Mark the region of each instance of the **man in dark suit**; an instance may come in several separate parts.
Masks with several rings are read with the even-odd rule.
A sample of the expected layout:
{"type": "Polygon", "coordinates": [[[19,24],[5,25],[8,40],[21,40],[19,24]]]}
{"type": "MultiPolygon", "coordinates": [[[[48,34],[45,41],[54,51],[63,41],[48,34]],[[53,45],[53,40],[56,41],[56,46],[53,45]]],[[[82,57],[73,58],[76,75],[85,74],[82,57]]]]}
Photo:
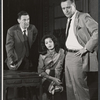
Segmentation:
{"type": "MultiPolygon", "coordinates": [[[[6,44],[7,59],[6,60],[7,65],[10,70],[15,70],[26,71],[30,71],[31,68],[32,70],[33,64],[32,66],[32,61],[30,60],[32,60],[30,56],[31,56],[30,52],[32,48],[32,46],[36,39],[37,35],[38,32],[36,27],[34,25],[30,24],[30,18],[28,13],[24,11],[22,11],[18,13],[18,18],[17,20],[19,24],[15,25],[8,29],[7,33],[6,44]]],[[[22,96],[25,96],[23,97],[29,98],[29,92],[31,91],[32,93],[32,89],[28,88],[22,88],[24,87],[20,88],[20,94],[22,90],[22,96]],[[29,89],[30,91],[28,91],[29,89]]],[[[18,93],[17,92],[17,90],[16,88],[14,92],[18,93]]],[[[34,48],[36,48],[35,46],[34,48]]],[[[17,97],[17,94],[16,95],[17,97]]]]}
{"type": "Polygon", "coordinates": [[[32,45],[36,39],[38,31],[37,30],[35,26],[30,24],[30,18],[28,13],[24,11],[22,11],[18,13],[18,18],[17,20],[19,24],[15,25],[8,29],[7,33],[6,44],[7,60],[6,60],[8,68],[11,70],[23,70],[28,71],[31,66],[32,68],[32,63],[29,56],[30,56],[30,52],[32,45]]]}
{"type": "Polygon", "coordinates": [[[90,100],[89,91],[87,84],[87,78],[86,71],[98,71],[98,64],[97,55],[98,37],[98,23],[87,13],[83,13],[76,10],[75,0],[64,0],[62,1],[61,2],[61,7],[64,14],[68,19],[67,21],[66,32],[66,39],[65,43],[66,49],[65,66],[65,76],[66,86],[67,100],[90,100]]]}

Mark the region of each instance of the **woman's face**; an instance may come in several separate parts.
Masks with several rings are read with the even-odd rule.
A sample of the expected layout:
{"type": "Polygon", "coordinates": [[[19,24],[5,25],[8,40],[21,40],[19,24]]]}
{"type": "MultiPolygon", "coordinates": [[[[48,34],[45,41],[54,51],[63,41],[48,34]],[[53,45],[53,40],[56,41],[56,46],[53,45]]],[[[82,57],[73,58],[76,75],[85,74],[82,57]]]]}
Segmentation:
{"type": "Polygon", "coordinates": [[[54,43],[52,39],[50,38],[46,38],[45,41],[45,46],[46,46],[48,50],[50,50],[54,49],[54,43]]]}

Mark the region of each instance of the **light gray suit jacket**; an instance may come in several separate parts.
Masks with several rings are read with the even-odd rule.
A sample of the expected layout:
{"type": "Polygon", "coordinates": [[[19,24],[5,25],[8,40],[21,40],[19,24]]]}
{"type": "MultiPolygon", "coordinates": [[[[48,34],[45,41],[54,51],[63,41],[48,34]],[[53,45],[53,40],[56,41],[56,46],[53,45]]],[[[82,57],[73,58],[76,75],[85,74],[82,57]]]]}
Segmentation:
{"type": "Polygon", "coordinates": [[[82,57],[83,61],[83,70],[86,71],[98,71],[98,61],[97,56],[98,40],[98,23],[87,13],[83,13],[78,11],[76,14],[74,25],[75,26],[74,29],[75,35],[78,41],[82,46],[87,48],[88,52],[89,50],[90,52],[86,54],[86,55],[82,57]]]}

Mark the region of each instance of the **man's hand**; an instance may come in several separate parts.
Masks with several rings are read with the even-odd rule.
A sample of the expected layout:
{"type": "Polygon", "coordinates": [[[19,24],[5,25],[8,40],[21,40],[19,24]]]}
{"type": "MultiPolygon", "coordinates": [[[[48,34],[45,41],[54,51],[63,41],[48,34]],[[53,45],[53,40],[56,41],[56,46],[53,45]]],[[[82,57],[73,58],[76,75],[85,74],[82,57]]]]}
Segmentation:
{"type": "Polygon", "coordinates": [[[86,48],[83,48],[74,54],[77,56],[82,56],[88,52],[86,48]]]}
{"type": "Polygon", "coordinates": [[[17,61],[15,62],[11,62],[10,67],[12,68],[16,68],[17,66],[17,61]]]}
{"type": "Polygon", "coordinates": [[[11,68],[16,68],[18,66],[14,64],[15,65],[10,65],[11,68]]]}

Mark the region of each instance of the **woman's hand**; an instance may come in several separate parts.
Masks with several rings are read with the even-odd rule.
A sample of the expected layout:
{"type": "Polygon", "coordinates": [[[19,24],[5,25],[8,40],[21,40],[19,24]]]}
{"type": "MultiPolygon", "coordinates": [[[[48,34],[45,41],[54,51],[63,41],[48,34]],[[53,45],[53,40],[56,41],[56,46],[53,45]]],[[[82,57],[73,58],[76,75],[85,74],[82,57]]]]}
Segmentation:
{"type": "Polygon", "coordinates": [[[62,84],[61,80],[58,78],[47,75],[46,78],[50,79],[51,80],[57,85],[58,85],[62,84]]]}
{"type": "Polygon", "coordinates": [[[61,80],[57,78],[54,77],[52,78],[55,84],[58,85],[62,84],[61,80]]]}

